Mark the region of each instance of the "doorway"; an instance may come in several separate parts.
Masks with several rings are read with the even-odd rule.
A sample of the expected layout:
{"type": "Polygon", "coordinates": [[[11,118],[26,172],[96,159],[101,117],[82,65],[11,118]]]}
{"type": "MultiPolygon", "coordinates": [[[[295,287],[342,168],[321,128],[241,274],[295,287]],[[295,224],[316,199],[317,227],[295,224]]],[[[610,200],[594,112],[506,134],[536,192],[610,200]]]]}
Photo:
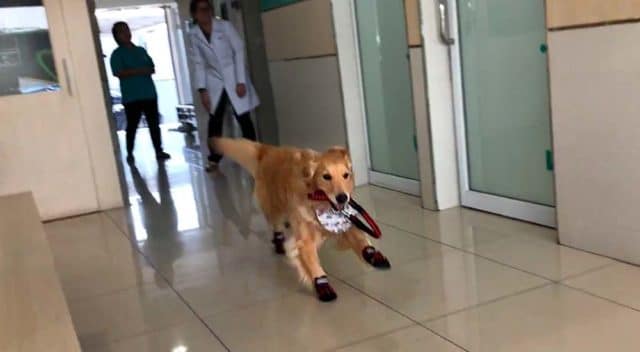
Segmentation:
{"type": "MultiPolygon", "coordinates": [[[[123,7],[97,8],[94,13],[97,26],[96,41],[100,43],[105,76],[109,94],[106,100],[112,109],[112,116],[119,144],[116,156],[125,166],[124,158],[126,154],[126,120],[120,94],[120,81],[111,73],[110,56],[117,46],[111,31],[113,24],[120,21],[127,22],[131,30],[133,43],[145,49],[154,62],[156,72],[152,77],[157,92],[163,149],[171,155],[171,159],[162,164],[158,164],[144,117],[140,123],[135,140],[135,162],[123,167],[123,192],[130,205],[136,208],[141,200],[139,189],[141,176],[164,172],[167,177],[173,180],[174,175],[197,174],[188,172],[194,168],[202,168],[202,163],[196,125],[195,110],[193,105],[184,31],[188,30],[187,24],[180,19],[177,3],[164,3],[155,5],[134,5],[123,7]]],[[[187,183],[181,176],[174,180],[178,186],[172,190],[176,198],[178,193],[186,192],[187,183]]],[[[192,198],[185,196],[185,202],[192,198]]]]}
{"type": "Polygon", "coordinates": [[[462,205],[548,226],[555,226],[555,206],[550,119],[549,87],[546,48],[545,6],[543,1],[513,1],[479,0],[472,3],[465,0],[440,0],[438,4],[441,20],[441,38],[450,48],[453,77],[461,197],[462,205]]]}
{"type": "Polygon", "coordinates": [[[110,54],[118,47],[113,37],[111,31],[113,24],[119,21],[127,22],[131,30],[133,43],[144,48],[154,60],[156,72],[153,76],[154,83],[160,99],[158,100],[161,119],[161,124],[165,127],[174,127],[178,122],[176,106],[179,104],[178,85],[176,77],[173,59],[172,46],[169,39],[169,27],[166,20],[165,8],[161,6],[146,6],[140,7],[98,9],[95,13],[100,30],[100,44],[102,48],[104,63],[107,73],[109,89],[112,105],[113,115],[118,132],[122,133],[127,125],[121,99],[119,79],[111,73],[110,60],[110,54]]]}
{"type": "Polygon", "coordinates": [[[369,174],[370,183],[376,185],[415,195],[420,195],[420,189],[416,131],[415,122],[409,49],[405,11],[405,2],[401,0],[355,0],[356,24],[359,42],[360,61],[366,120],[366,133],[368,138],[369,174]]]}
{"type": "MultiPolygon", "coordinates": [[[[196,132],[195,110],[193,105],[184,31],[186,26],[181,23],[177,3],[162,3],[164,4],[105,8],[95,9],[95,16],[99,31],[98,39],[101,47],[103,63],[109,91],[109,98],[118,139],[122,149],[125,143],[126,118],[121,98],[119,79],[112,74],[110,64],[110,56],[117,46],[111,32],[112,25],[119,21],[127,22],[132,32],[132,41],[146,50],[154,62],[156,73],[152,76],[158,95],[158,107],[164,146],[181,155],[172,154],[172,159],[177,158],[197,165],[201,164],[199,154],[199,143],[196,132]]],[[[136,143],[136,151],[140,145],[141,152],[152,153],[146,131],[138,131],[136,139],[141,139],[140,143],[136,143]]],[[[146,122],[144,116],[140,123],[139,129],[146,129],[146,122]]]]}

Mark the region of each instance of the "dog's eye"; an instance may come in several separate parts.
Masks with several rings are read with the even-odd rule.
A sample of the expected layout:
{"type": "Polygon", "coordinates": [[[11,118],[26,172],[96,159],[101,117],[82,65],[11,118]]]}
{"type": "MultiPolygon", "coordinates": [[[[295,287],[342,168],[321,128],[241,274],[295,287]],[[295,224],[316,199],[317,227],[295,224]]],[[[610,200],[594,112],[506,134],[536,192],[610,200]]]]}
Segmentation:
{"type": "Polygon", "coordinates": [[[324,174],[323,177],[323,179],[328,181],[332,180],[332,176],[329,174],[324,174]]]}
{"type": "Polygon", "coordinates": [[[348,179],[350,176],[350,174],[348,173],[344,173],[343,176],[344,179],[348,179]]]}

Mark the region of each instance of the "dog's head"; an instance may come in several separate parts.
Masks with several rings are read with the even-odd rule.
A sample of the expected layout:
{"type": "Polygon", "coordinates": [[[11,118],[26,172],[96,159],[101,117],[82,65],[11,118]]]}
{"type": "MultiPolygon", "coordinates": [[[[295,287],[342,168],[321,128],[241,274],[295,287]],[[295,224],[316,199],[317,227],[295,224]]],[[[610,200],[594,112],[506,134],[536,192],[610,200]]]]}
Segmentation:
{"type": "Polygon", "coordinates": [[[310,165],[307,174],[310,178],[310,188],[314,191],[321,190],[328,196],[330,200],[340,208],[343,208],[349,201],[354,188],[354,183],[352,169],[352,165],[347,149],[340,147],[333,147],[318,156],[310,165]]]}

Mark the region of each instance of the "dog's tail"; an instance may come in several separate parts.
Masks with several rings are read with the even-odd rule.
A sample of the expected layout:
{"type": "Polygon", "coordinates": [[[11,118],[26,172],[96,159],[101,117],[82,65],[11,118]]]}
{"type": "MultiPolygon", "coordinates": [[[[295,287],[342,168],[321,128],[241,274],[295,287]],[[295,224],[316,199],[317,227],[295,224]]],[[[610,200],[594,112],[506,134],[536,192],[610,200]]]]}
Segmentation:
{"type": "Polygon", "coordinates": [[[244,139],[213,138],[209,141],[211,145],[216,152],[223,155],[236,162],[253,175],[255,176],[258,162],[258,155],[260,144],[244,139]]]}

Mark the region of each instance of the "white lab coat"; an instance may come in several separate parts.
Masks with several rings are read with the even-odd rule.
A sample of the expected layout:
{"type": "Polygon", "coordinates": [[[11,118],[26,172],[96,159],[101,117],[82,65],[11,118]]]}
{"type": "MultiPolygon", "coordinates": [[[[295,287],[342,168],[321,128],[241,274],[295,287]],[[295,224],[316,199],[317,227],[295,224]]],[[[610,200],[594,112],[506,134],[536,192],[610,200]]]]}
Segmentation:
{"type": "Polygon", "coordinates": [[[246,67],[245,50],[243,41],[232,24],[225,20],[214,19],[213,31],[209,42],[199,26],[194,26],[189,33],[189,55],[193,68],[193,84],[196,89],[207,89],[210,97],[211,105],[210,115],[214,113],[224,90],[225,90],[237,114],[242,114],[252,110],[260,104],[259,98],[251,82],[246,67]],[[235,87],[240,83],[245,83],[247,92],[242,98],[237,95],[235,87]]]}

